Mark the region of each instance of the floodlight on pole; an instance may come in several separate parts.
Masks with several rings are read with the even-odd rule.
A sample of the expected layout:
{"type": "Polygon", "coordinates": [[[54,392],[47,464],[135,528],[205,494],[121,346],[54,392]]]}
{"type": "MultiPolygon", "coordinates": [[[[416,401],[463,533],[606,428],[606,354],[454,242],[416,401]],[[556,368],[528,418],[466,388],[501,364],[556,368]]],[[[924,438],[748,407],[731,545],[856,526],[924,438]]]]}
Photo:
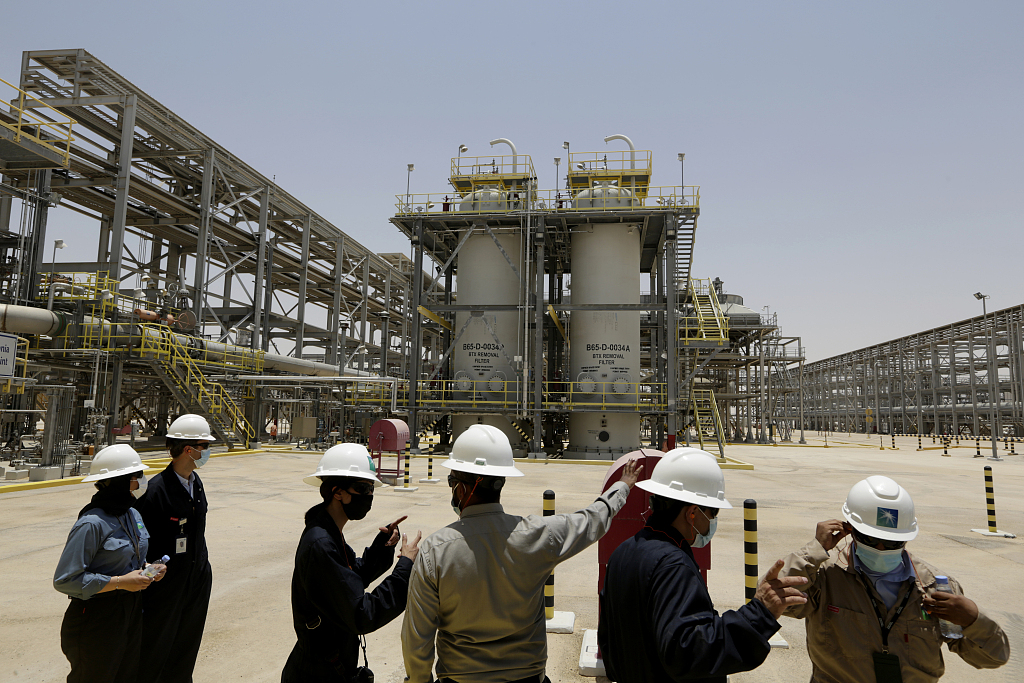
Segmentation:
{"type": "Polygon", "coordinates": [[[410,211],[410,186],[411,174],[414,170],[414,164],[410,162],[407,166],[407,183],[406,206],[406,212],[410,211]]]}

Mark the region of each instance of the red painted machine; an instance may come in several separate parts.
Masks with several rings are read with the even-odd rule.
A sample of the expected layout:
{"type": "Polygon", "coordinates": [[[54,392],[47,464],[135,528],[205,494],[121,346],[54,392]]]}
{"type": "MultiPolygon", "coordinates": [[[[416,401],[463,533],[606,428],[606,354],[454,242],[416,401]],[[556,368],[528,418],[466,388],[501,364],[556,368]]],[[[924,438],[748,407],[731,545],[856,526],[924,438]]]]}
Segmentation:
{"type": "MultiPolygon", "coordinates": [[[[615,549],[624,541],[636,534],[645,524],[643,516],[649,517],[649,493],[635,486],[629,496],[625,505],[613,520],[609,531],[599,542],[598,554],[599,570],[599,578],[598,591],[602,590],[608,562],[615,549]]],[[[639,480],[648,479],[662,456],[662,452],[651,449],[641,449],[620,457],[609,469],[604,480],[602,493],[621,478],[621,471],[629,460],[638,459],[644,467],[639,480]]],[[[702,580],[707,584],[707,572],[711,567],[711,543],[704,547],[691,549],[701,571],[702,580]]]]}
{"type": "Polygon", "coordinates": [[[410,432],[408,426],[404,421],[396,419],[382,419],[374,423],[371,427],[369,437],[368,449],[375,460],[378,474],[401,476],[404,456],[410,437],[410,432]],[[382,456],[385,453],[397,455],[397,463],[395,469],[386,469],[382,467],[382,456]]]}

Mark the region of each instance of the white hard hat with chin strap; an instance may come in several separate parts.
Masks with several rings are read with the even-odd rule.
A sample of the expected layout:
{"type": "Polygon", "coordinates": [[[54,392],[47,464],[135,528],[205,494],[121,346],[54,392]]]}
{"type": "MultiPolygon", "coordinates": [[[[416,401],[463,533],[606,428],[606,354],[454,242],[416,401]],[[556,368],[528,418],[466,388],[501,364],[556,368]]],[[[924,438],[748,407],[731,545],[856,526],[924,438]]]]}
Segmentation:
{"type": "Polygon", "coordinates": [[[514,465],[513,452],[508,438],[503,431],[493,425],[473,424],[455,440],[449,458],[441,464],[449,469],[475,475],[495,477],[514,477],[525,476],[514,465]]]}
{"type": "Polygon", "coordinates": [[[852,487],[842,509],[844,518],[852,525],[854,529],[867,536],[883,540],[907,542],[914,539],[919,534],[914,505],[909,493],[893,480],[885,476],[875,475],[862,480],[852,487]]]}
{"type": "Polygon", "coordinates": [[[319,461],[316,471],[312,474],[304,477],[303,482],[319,488],[324,477],[347,477],[372,481],[375,488],[385,486],[377,477],[375,464],[366,448],[360,444],[348,443],[343,443],[334,446],[327,450],[319,461]]]}
{"type": "Polygon", "coordinates": [[[703,450],[683,447],[674,449],[664,454],[655,467],[649,479],[637,482],[638,487],[658,496],[677,500],[710,508],[731,509],[732,505],[724,497],[724,476],[715,456],[703,450]]]}

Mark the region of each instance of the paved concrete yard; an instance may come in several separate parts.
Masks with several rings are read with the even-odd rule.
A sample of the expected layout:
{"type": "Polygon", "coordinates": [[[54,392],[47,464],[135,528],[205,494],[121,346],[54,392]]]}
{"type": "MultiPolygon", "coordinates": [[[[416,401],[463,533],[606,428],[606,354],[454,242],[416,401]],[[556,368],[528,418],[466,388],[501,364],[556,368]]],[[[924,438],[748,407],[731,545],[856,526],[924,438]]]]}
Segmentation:
{"type": "MultiPolygon", "coordinates": [[[[1014,653],[1008,666],[993,672],[978,672],[947,651],[947,681],[1024,681],[1024,598],[1020,597],[1024,574],[1024,540],[987,538],[969,531],[986,525],[982,466],[993,465],[999,528],[1024,536],[1024,456],[1007,456],[1003,464],[973,458],[973,442],[944,459],[940,449],[916,452],[917,438],[898,437],[899,450],[879,450],[879,441],[862,435],[829,437],[830,449],[821,448],[821,438],[808,434],[809,446],[730,446],[727,455],[755,465],[755,471],[726,471],[727,496],[738,509],[746,497],[758,500],[761,567],[812,539],[816,521],[839,516],[841,504],[853,483],[869,474],[884,473],[906,486],[914,498],[922,531],[910,550],[961,581],[967,593],[1009,633],[1014,653]]],[[[276,681],[293,643],[288,588],[304,511],[318,501],[317,491],[300,480],[314,469],[321,453],[275,452],[214,458],[202,472],[211,506],[207,532],[214,578],[210,613],[195,675],[196,682],[276,681]]],[[[59,646],[59,625],[68,600],[51,587],[52,574],[72,522],[94,489],[88,484],[0,494],[0,573],[4,585],[0,606],[0,681],[61,681],[69,669],[59,646]]],[[[556,570],[556,609],[576,612],[576,633],[550,636],[548,673],[553,681],[587,681],[575,674],[583,630],[597,626],[596,545],[556,570]]],[[[416,493],[378,492],[370,517],[347,527],[348,542],[361,551],[381,524],[408,514],[403,531],[428,533],[453,521],[447,486],[417,483],[426,473],[426,460],[415,460],[411,474],[416,493]]],[[[559,513],[584,507],[595,498],[606,470],[604,466],[522,463],[525,478],[509,480],[504,497],[505,509],[518,514],[541,514],[543,489],[555,489],[559,513]]],[[[743,599],[742,509],[723,514],[714,543],[710,590],[720,611],[738,607],[743,599]]],[[[784,618],[781,632],[793,649],[773,651],[759,671],[733,676],[734,683],[809,680],[810,665],[804,648],[804,623],[784,618]]],[[[381,683],[401,683],[403,676],[399,619],[369,637],[370,665],[381,683]]],[[[443,479],[446,472],[435,460],[435,475],[443,479]]]]}

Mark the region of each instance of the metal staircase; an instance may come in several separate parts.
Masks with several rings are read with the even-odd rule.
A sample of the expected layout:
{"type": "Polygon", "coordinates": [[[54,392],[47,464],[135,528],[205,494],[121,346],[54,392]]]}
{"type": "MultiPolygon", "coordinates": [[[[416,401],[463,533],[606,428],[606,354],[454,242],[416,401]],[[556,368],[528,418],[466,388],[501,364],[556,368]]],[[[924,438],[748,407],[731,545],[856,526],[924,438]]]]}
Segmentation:
{"type": "Polygon", "coordinates": [[[190,349],[168,330],[157,326],[144,326],[157,333],[141,335],[141,354],[179,403],[192,412],[206,418],[217,437],[230,447],[239,442],[247,448],[256,435],[255,430],[223,385],[207,378],[197,363],[189,354],[190,349]]]}
{"type": "Polygon", "coordinates": [[[725,346],[729,339],[728,321],[719,304],[714,286],[709,279],[689,279],[688,298],[693,314],[680,317],[680,342],[685,345],[710,346],[725,346]]]}
{"type": "Polygon", "coordinates": [[[724,461],[724,434],[723,427],[713,391],[709,389],[691,389],[690,406],[694,419],[701,450],[705,450],[705,439],[710,440],[714,438],[717,442],[720,456],[720,460],[724,461]]]}

